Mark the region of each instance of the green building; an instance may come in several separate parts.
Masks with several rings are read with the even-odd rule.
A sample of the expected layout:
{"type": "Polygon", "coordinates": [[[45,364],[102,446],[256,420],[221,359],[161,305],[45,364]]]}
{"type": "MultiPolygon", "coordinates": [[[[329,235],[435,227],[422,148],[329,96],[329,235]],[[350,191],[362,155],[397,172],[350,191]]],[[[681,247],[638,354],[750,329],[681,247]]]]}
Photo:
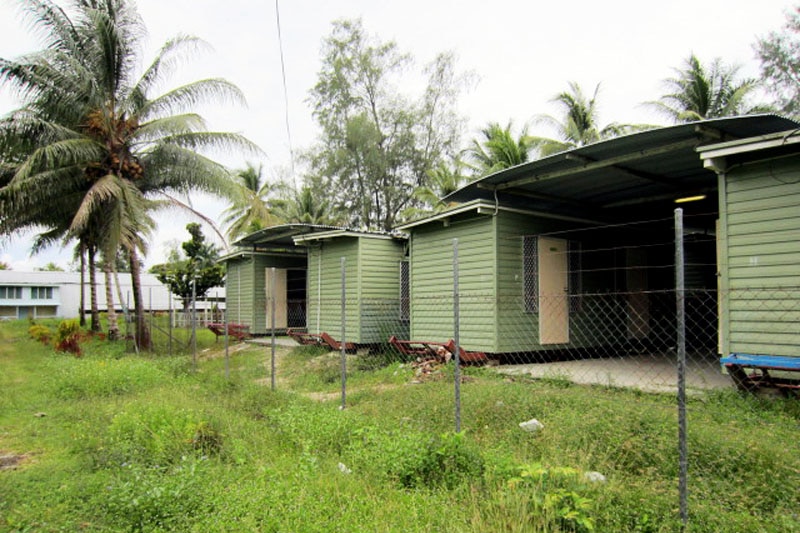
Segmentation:
{"type": "Polygon", "coordinates": [[[307,332],[316,334],[326,332],[340,341],[342,329],[342,301],[345,309],[344,320],[346,341],[358,344],[384,344],[391,335],[405,337],[408,332],[401,293],[406,263],[406,236],[397,234],[334,229],[303,234],[294,237],[295,244],[307,249],[307,332]],[[345,282],[343,296],[342,289],[343,274],[345,282]]]}
{"type": "Polygon", "coordinates": [[[697,149],[718,143],[761,136],[797,127],[793,121],[770,115],[712,120],[649,130],[573,149],[492,174],[468,185],[444,199],[458,204],[452,209],[396,228],[409,234],[410,306],[410,339],[443,341],[453,337],[453,240],[458,242],[460,341],[465,349],[505,354],[600,350],[604,353],[641,353],[675,344],[675,207],[682,207],[684,219],[687,337],[691,351],[715,354],[718,348],[717,255],[718,182],[716,174],[704,166],[697,149]]]}
{"type": "Polygon", "coordinates": [[[740,354],[800,357],[800,130],[792,130],[715,144],[699,149],[706,166],[717,173],[719,189],[719,284],[724,297],[719,299],[720,350],[723,355],[740,354]]]}

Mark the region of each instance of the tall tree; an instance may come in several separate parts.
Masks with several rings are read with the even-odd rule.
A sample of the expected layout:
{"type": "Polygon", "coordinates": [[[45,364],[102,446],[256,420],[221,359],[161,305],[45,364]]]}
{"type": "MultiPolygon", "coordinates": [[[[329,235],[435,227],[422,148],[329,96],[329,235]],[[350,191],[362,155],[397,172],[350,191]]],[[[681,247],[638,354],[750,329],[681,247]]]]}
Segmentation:
{"type": "Polygon", "coordinates": [[[481,130],[479,138],[473,140],[467,152],[473,163],[473,169],[481,176],[524,163],[528,161],[531,153],[536,145],[535,139],[529,135],[527,126],[523,127],[518,137],[513,134],[511,123],[504,127],[494,122],[489,124],[481,130]]]}
{"type": "Polygon", "coordinates": [[[149,340],[142,299],[140,254],[146,252],[146,241],[153,226],[152,211],[170,200],[169,194],[200,190],[216,194],[233,194],[233,185],[228,170],[201,154],[204,148],[241,149],[255,153],[256,147],[240,135],[207,131],[203,118],[189,110],[201,101],[243,102],[243,95],[234,85],[222,79],[206,79],[180,86],[161,95],[154,95],[181,61],[204,46],[201,40],[183,35],[167,42],[140,76],[137,72],[145,27],[130,0],[71,0],[69,14],[51,0],[22,0],[22,5],[34,28],[45,38],[45,49],[17,60],[0,59],[0,82],[11,86],[23,98],[24,106],[0,120],[0,159],[3,163],[4,186],[0,190],[0,231],[6,233],[43,226],[40,241],[77,240],[85,246],[91,266],[94,251],[111,258],[121,246],[130,260],[136,320],[137,341],[147,348],[149,340]]]}
{"type": "Polygon", "coordinates": [[[800,117],[800,4],[787,11],[787,19],[782,31],[774,31],[758,39],[755,48],[761,63],[762,76],[768,89],[775,98],[778,106],[781,111],[791,116],[800,117]]]}
{"type": "Polygon", "coordinates": [[[533,137],[532,142],[538,149],[540,156],[547,156],[553,154],[650,127],[646,125],[633,125],[614,123],[600,126],[598,96],[601,84],[598,84],[590,97],[586,95],[578,83],[569,81],[568,89],[556,95],[551,101],[558,107],[560,112],[558,118],[547,114],[539,115],[534,119],[536,123],[548,126],[556,132],[556,138],[540,137],[533,137]]]}
{"type": "Polygon", "coordinates": [[[332,34],[323,41],[322,67],[310,98],[314,116],[322,130],[321,145],[312,161],[314,172],[330,179],[333,186],[331,193],[336,203],[350,214],[349,224],[360,227],[390,229],[403,209],[414,204],[413,189],[427,183],[426,172],[456,149],[461,126],[454,110],[455,100],[464,80],[455,73],[453,54],[442,54],[426,69],[428,84],[420,98],[402,94],[400,77],[411,63],[411,57],[400,52],[394,42],[381,42],[366,33],[359,19],[334,22],[332,34]]]}
{"type": "Polygon", "coordinates": [[[248,163],[247,167],[236,172],[235,179],[240,187],[237,197],[233,200],[232,204],[224,213],[225,217],[223,221],[227,226],[227,235],[232,240],[249,233],[259,230],[276,223],[278,219],[271,213],[267,197],[274,191],[271,183],[265,181],[263,175],[263,165],[258,166],[248,163]]]}
{"type": "Polygon", "coordinates": [[[676,76],[664,80],[664,84],[669,92],[656,101],[646,103],[677,123],[756,113],[770,110],[765,106],[751,106],[749,100],[758,85],[758,81],[750,78],[739,79],[738,75],[739,67],[726,65],[718,57],[707,65],[702,64],[693,53],[686,60],[683,67],[674,69],[676,76]]]}

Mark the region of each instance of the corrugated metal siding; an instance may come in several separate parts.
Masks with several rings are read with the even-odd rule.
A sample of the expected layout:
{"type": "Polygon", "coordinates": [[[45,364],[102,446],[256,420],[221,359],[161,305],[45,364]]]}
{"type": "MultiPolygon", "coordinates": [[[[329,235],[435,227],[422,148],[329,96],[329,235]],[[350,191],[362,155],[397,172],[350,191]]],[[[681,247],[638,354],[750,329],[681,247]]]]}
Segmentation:
{"type": "Polygon", "coordinates": [[[240,260],[230,261],[226,264],[226,307],[228,315],[228,320],[233,323],[239,323],[253,325],[252,318],[252,296],[253,292],[252,265],[252,258],[245,258],[240,260]]]}
{"type": "Polygon", "coordinates": [[[435,223],[415,229],[412,236],[411,271],[411,339],[418,340],[446,341],[453,337],[453,238],[459,238],[459,271],[461,344],[468,350],[494,351],[496,336],[495,318],[496,310],[496,270],[494,224],[491,216],[482,216],[472,219],[453,221],[448,228],[435,223]]]}
{"type": "Polygon", "coordinates": [[[400,262],[403,258],[403,243],[395,240],[367,238],[360,238],[360,278],[361,318],[360,343],[385,343],[391,334],[404,339],[408,333],[407,327],[401,323],[399,294],[400,288],[400,262]]]}
{"type": "Polygon", "coordinates": [[[345,257],[346,291],[346,340],[350,342],[358,342],[360,328],[358,290],[359,285],[358,268],[358,241],[355,237],[322,242],[319,246],[309,246],[308,267],[309,291],[308,296],[308,331],[314,333],[327,332],[338,340],[341,336],[341,258],[345,257]]]}
{"type": "Polygon", "coordinates": [[[797,326],[800,312],[800,156],[790,159],[741,167],[728,173],[725,191],[725,225],[726,235],[725,254],[727,262],[722,269],[728,291],[722,326],[727,342],[727,351],[760,354],[800,356],[800,330],[797,326]]]}

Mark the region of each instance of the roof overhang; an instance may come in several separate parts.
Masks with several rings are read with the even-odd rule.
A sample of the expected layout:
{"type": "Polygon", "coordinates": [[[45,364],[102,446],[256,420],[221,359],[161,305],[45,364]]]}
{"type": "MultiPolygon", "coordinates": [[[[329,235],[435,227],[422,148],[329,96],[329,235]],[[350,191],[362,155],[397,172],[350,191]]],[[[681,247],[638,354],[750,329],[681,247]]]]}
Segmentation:
{"type": "Polygon", "coordinates": [[[730,166],[744,159],[749,160],[780,157],[786,155],[797,155],[800,148],[800,129],[796,128],[791,130],[727,142],[714,144],[698,148],[698,152],[706,168],[721,173],[726,171],[730,166]]]}
{"type": "Polygon", "coordinates": [[[717,189],[716,175],[704,166],[696,150],[704,145],[724,143],[798,128],[797,122],[773,115],[754,115],[704,121],[648,130],[580,147],[491,174],[467,185],[445,198],[444,202],[467,202],[478,200],[540,213],[611,223],[628,220],[632,217],[647,216],[655,210],[672,205],[677,198],[706,194],[717,189]]]}
{"type": "Polygon", "coordinates": [[[555,219],[590,224],[597,224],[597,221],[579,217],[574,217],[555,213],[535,211],[527,209],[522,209],[494,203],[484,200],[479,199],[460,204],[454,207],[427,217],[408,222],[397,226],[398,230],[406,231],[416,227],[436,222],[441,222],[444,226],[448,225],[451,219],[457,216],[465,214],[486,215],[488,216],[495,215],[499,212],[517,213],[545,218],[555,219]]]}
{"type": "Polygon", "coordinates": [[[376,232],[366,231],[359,231],[347,229],[337,229],[335,230],[315,232],[296,236],[293,239],[295,244],[300,245],[306,244],[311,242],[315,242],[340,238],[362,238],[392,240],[407,240],[407,235],[399,233],[376,232]]]}
{"type": "Polygon", "coordinates": [[[339,227],[324,225],[292,223],[288,224],[273,226],[254,232],[244,237],[233,243],[235,246],[244,247],[250,247],[254,249],[267,248],[290,248],[294,246],[294,242],[293,237],[313,232],[343,230],[339,227]]]}

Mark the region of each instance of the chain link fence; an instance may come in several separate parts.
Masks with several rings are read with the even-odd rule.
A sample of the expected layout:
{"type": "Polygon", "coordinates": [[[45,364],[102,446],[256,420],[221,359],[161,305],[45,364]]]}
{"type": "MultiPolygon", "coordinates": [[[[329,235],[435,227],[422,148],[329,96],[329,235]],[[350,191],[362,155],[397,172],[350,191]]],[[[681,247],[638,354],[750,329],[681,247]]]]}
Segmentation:
{"type": "MultiPolygon", "coordinates": [[[[412,363],[422,378],[427,369],[452,362],[489,365],[506,375],[643,391],[637,401],[652,408],[654,416],[673,419],[676,436],[675,456],[679,481],[676,500],[684,526],[688,520],[690,492],[711,490],[698,481],[693,490],[691,471],[698,480],[710,469],[734,468],[741,456],[707,458],[692,452],[692,439],[702,439],[702,418],[692,427],[692,399],[769,381],[785,392],[794,392],[799,374],[785,375],[758,368],[748,368],[748,384],[732,379],[719,359],[738,350],[753,354],[799,355],[800,287],[775,285],[769,278],[752,278],[749,283],[732,288],[727,284],[727,265],[717,259],[717,250],[726,244],[714,232],[714,214],[684,221],[679,211],[674,221],[651,221],[617,227],[582,228],[565,232],[516,236],[518,254],[510,257],[475,257],[458,250],[458,241],[440,253],[453,258],[452,267],[435,273],[439,282],[435,290],[418,293],[419,275],[432,275],[412,258],[398,267],[395,298],[368,297],[362,281],[361,293],[345,292],[345,264],[328,266],[342,272],[341,296],[291,302],[305,320],[305,328],[289,327],[294,342],[322,345],[341,353],[342,408],[346,407],[347,352],[363,358],[379,356],[380,361],[412,363]],[[664,396],[676,398],[671,409],[664,396]]],[[[455,428],[461,431],[461,378],[456,370],[454,384],[455,428]]],[[[275,343],[289,341],[283,329],[271,337],[273,386],[275,343]]],[[[654,425],[652,431],[664,431],[662,426],[654,425]]],[[[735,427],[737,419],[725,422],[735,427]]],[[[470,417],[464,413],[465,428],[470,417]]]]}

